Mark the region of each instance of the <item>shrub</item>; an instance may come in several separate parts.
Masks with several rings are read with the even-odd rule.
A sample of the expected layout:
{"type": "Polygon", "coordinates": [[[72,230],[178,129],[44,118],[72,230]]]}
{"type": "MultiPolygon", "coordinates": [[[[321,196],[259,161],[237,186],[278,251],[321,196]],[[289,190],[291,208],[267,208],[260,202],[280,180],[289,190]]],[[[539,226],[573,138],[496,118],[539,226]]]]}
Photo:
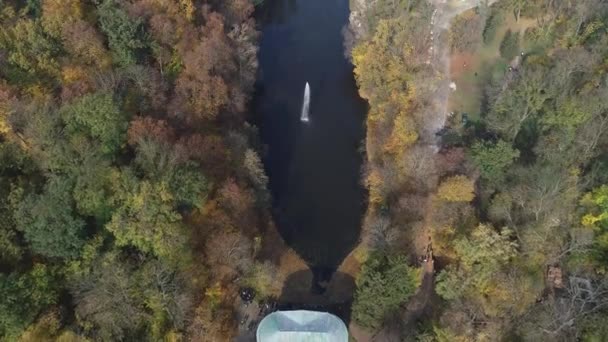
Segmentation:
{"type": "Polygon", "coordinates": [[[256,300],[262,300],[272,296],[280,294],[281,289],[281,285],[277,277],[277,269],[272,263],[268,262],[258,263],[257,261],[250,270],[250,272],[244,280],[244,285],[253,288],[256,293],[256,300]]]}
{"type": "Polygon", "coordinates": [[[503,15],[497,12],[493,12],[488,18],[485,25],[482,35],[483,35],[483,41],[486,45],[493,41],[500,26],[503,20],[503,15]]]}
{"type": "Polygon", "coordinates": [[[513,32],[509,29],[505,34],[500,46],[500,53],[503,58],[510,60],[516,56],[519,52],[520,48],[520,37],[519,32],[513,32]]]}

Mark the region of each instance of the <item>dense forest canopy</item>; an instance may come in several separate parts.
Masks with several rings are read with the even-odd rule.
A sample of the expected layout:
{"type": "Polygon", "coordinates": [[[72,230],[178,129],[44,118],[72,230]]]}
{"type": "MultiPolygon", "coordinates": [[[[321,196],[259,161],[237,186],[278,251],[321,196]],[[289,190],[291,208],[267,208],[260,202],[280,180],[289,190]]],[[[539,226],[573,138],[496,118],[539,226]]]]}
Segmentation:
{"type": "MultiPolygon", "coordinates": [[[[365,223],[365,237],[361,249],[373,254],[420,255],[420,236],[431,245],[437,273],[432,287],[419,286],[418,293],[429,292],[429,300],[423,310],[415,309],[410,291],[399,297],[400,306],[389,306],[367,295],[369,280],[360,282],[352,312],[355,323],[366,328],[379,339],[432,341],[565,340],[599,341],[608,339],[605,323],[608,318],[607,235],[607,191],[608,105],[607,59],[608,55],[608,5],[603,1],[508,0],[483,3],[450,18],[448,11],[460,5],[444,6],[442,1],[354,1],[350,35],[355,42],[351,54],[361,95],[368,100],[366,182],[371,195],[365,223]],[[451,82],[445,128],[434,137],[428,134],[430,118],[444,97],[439,90],[451,82]],[[448,58],[448,68],[441,63],[442,50],[448,58]],[[438,26],[449,18],[449,30],[438,26]],[[385,320],[379,324],[377,311],[385,320]]],[[[375,279],[380,287],[390,275],[390,267],[375,279]]]]}
{"type": "Polygon", "coordinates": [[[271,271],[267,265],[255,259],[261,228],[266,225],[268,200],[266,178],[256,148],[256,129],[246,124],[244,115],[256,75],[258,34],[251,18],[254,6],[250,0],[206,1],[178,0],[0,0],[0,339],[36,341],[133,340],[177,340],[218,341],[231,339],[234,323],[231,304],[237,275],[253,282],[271,271]]]}
{"type": "MultiPolygon", "coordinates": [[[[246,288],[261,303],[280,293],[284,278],[281,262],[302,265],[284,249],[269,216],[270,198],[256,128],[248,123],[247,108],[256,78],[258,33],[252,17],[257,0],[0,0],[0,341],[231,341],[238,332],[239,289],[246,288]]],[[[608,106],[608,4],[604,1],[505,0],[457,3],[429,0],[351,0],[351,27],[344,30],[348,57],[352,60],[360,95],[369,102],[363,181],[369,195],[361,242],[343,264],[355,282],[350,307],[351,333],[385,341],[601,341],[608,340],[608,106]]]]}

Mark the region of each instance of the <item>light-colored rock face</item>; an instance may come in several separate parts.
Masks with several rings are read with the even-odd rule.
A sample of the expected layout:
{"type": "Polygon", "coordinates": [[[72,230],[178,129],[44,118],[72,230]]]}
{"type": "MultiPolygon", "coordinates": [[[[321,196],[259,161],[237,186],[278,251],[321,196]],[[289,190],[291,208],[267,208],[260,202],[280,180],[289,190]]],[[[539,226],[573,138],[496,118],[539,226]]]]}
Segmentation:
{"type": "Polygon", "coordinates": [[[369,30],[366,18],[367,10],[378,0],[350,0],[350,12],[348,25],[343,29],[344,41],[344,47],[345,57],[349,59],[351,58],[351,50],[356,43],[368,36],[369,30]]]}
{"type": "Polygon", "coordinates": [[[438,15],[436,25],[444,29],[448,29],[452,19],[466,11],[476,7],[480,5],[486,1],[488,6],[493,4],[499,0],[489,0],[485,1],[481,0],[428,0],[438,11],[438,15]]]}
{"type": "Polygon", "coordinates": [[[351,11],[349,19],[350,29],[353,33],[356,40],[360,39],[368,34],[368,29],[366,20],[364,19],[367,11],[377,0],[350,0],[351,11]]]}

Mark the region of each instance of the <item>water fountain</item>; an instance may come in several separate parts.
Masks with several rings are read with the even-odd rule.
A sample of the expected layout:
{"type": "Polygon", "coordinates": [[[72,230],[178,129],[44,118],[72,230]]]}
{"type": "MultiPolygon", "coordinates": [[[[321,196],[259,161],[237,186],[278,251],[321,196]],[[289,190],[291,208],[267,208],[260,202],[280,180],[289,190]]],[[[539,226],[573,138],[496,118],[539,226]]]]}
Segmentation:
{"type": "MultiPolygon", "coordinates": [[[[256,85],[255,112],[264,145],[268,146],[265,163],[269,175],[269,184],[273,200],[273,211],[278,230],[286,242],[312,269],[312,277],[306,269],[302,279],[319,285],[313,289],[303,285],[300,278],[296,277],[293,282],[286,282],[290,300],[307,301],[309,296],[316,295],[327,287],[326,283],[359,240],[364,204],[365,191],[360,185],[360,172],[362,155],[357,149],[365,135],[364,122],[367,105],[358,95],[352,65],[344,58],[342,30],[348,19],[349,2],[345,0],[335,1],[313,0],[304,1],[274,0],[266,2],[262,35],[259,54],[260,70],[256,85]],[[312,86],[315,91],[313,101],[312,86]]],[[[345,297],[350,296],[350,290],[344,290],[345,297]]]]}
{"type": "Polygon", "coordinates": [[[304,122],[308,122],[309,120],[309,115],[310,95],[310,87],[308,82],[307,81],[305,88],[303,102],[301,114],[301,121],[304,122]]]}

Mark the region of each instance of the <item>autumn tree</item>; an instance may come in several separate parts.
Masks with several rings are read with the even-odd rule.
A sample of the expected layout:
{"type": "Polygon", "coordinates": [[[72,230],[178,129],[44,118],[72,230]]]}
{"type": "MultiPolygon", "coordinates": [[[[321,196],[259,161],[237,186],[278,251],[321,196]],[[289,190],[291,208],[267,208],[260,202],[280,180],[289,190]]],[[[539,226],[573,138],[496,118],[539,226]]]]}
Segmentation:
{"type": "Polygon", "coordinates": [[[267,186],[268,182],[268,178],[265,173],[263,165],[261,160],[257,153],[253,149],[249,149],[245,152],[245,156],[243,162],[243,166],[247,174],[248,178],[256,190],[258,201],[265,203],[269,200],[268,199],[266,193],[267,186]]]}
{"type": "Polygon", "coordinates": [[[392,132],[385,146],[386,152],[396,154],[404,152],[409,147],[417,141],[418,135],[413,119],[404,113],[401,113],[395,118],[392,132]]]}
{"type": "Polygon", "coordinates": [[[470,11],[456,17],[451,24],[452,26],[450,30],[450,44],[452,50],[460,52],[475,52],[480,45],[483,39],[484,26],[486,19],[479,13],[470,11]]]}
{"type": "Polygon", "coordinates": [[[140,0],[132,3],[128,4],[126,9],[131,18],[135,20],[142,18],[147,21],[150,38],[150,47],[152,54],[156,60],[161,74],[173,79],[181,72],[183,66],[182,59],[177,50],[178,45],[185,39],[189,39],[196,34],[196,27],[192,22],[194,18],[195,8],[191,0],[180,0],[178,5],[172,0],[151,1],[145,0],[140,0]]]}
{"type": "Polygon", "coordinates": [[[41,24],[47,34],[56,39],[60,38],[65,27],[72,25],[78,20],[82,19],[83,13],[82,4],[80,0],[69,0],[65,1],[57,0],[44,0],[42,3],[42,13],[41,24]]]}
{"type": "Polygon", "coordinates": [[[152,139],[165,144],[170,144],[174,143],[176,138],[174,129],[164,120],[157,120],[150,117],[136,117],[130,122],[128,132],[128,144],[135,147],[141,142],[152,139]]]}
{"type": "Polygon", "coordinates": [[[410,87],[404,75],[409,67],[406,62],[411,53],[410,47],[404,39],[403,33],[408,32],[408,21],[396,20],[383,20],[379,23],[374,36],[370,41],[356,46],[353,52],[353,61],[355,65],[355,73],[361,95],[369,101],[371,105],[376,105],[391,99],[404,103],[407,99],[410,92],[410,87]]]}
{"type": "Polygon", "coordinates": [[[531,340],[537,340],[550,338],[557,339],[571,339],[579,337],[586,341],[601,341],[608,335],[605,326],[598,324],[607,318],[605,308],[608,304],[608,283],[605,278],[595,279],[583,273],[574,273],[568,277],[560,292],[555,296],[543,301],[531,310],[532,319],[524,322],[518,329],[519,333],[525,338],[531,340]]]}
{"type": "Polygon", "coordinates": [[[132,169],[125,169],[118,175],[115,185],[115,200],[118,206],[118,210],[113,216],[108,228],[116,234],[121,244],[131,243],[145,251],[152,251],[158,255],[167,256],[172,250],[171,246],[178,246],[184,243],[186,239],[181,222],[182,216],[178,213],[177,209],[184,206],[189,208],[202,205],[205,199],[207,188],[206,180],[194,162],[182,161],[169,146],[163,145],[153,140],[143,139],[137,144],[137,156],[135,162],[144,175],[144,180],[137,177],[132,169]],[[142,202],[145,197],[148,201],[142,202]]]}
{"type": "Polygon", "coordinates": [[[464,273],[475,277],[468,280],[472,283],[484,287],[486,283],[491,280],[493,274],[497,272],[500,266],[511,260],[516,254],[517,244],[511,241],[511,233],[508,229],[497,232],[490,226],[480,225],[472,233],[471,238],[464,238],[456,241],[455,246],[457,254],[460,258],[458,271],[454,270],[446,271],[439,275],[437,289],[439,294],[448,299],[456,298],[458,290],[467,285],[467,281],[458,286],[447,280],[453,277],[464,273]]]}
{"type": "Polygon", "coordinates": [[[176,210],[175,196],[171,193],[168,183],[137,179],[132,170],[126,169],[116,175],[114,190],[115,196],[113,200],[117,207],[113,214],[110,222],[106,225],[106,229],[115,235],[119,246],[132,245],[144,252],[148,252],[168,259],[184,248],[187,241],[186,231],[181,221],[182,217],[176,210]]]}
{"type": "Polygon", "coordinates": [[[205,300],[196,307],[192,321],[188,329],[188,336],[194,340],[204,342],[229,341],[234,338],[236,323],[233,318],[234,313],[232,308],[210,303],[209,300],[205,300]]]}
{"type": "Polygon", "coordinates": [[[46,36],[39,22],[28,19],[19,19],[11,27],[2,27],[0,38],[0,46],[8,52],[7,59],[10,64],[19,69],[10,74],[14,75],[12,81],[19,83],[27,82],[29,77],[37,76],[43,78],[56,76],[59,71],[59,65],[58,58],[60,50],[59,44],[46,36]],[[19,76],[19,71],[25,72],[30,75],[19,76]]]}
{"type": "Polygon", "coordinates": [[[253,191],[242,187],[237,184],[235,180],[231,178],[226,181],[219,190],[219,194],[218,199],[220,204],[224,209],[242,229],[246,229],[246,225],[249,225],[255,222],[255,217],[252,217],[252,210],[255,204],[255,199],[253,191]]]}
{"type": "Polygon", "coordinates": [[[130,265],[121,263],[116,254],[110,254],[92,261],[90,270],[86,270],[71,282],[71,292],[75,302],[75,311],[78,322],[83,327],[86,334],[100,340],[122,339],[130,336],[143,326],[147,316],[143,299],[138,295],[137,283],[130,265]]]}
{"type": "Polygon", "coordinates": [[[245,278],[242,283],[246,286],[248,286],[254,289],[257,297],[264,298],[270,298],[279,294],[282,289],[283,284],[281,282],[280,278],[277,277],[277,268],[270,260],[265,262],[255,262],[247,273],[245,278]]]}
{"type": "Polygon", "coordinates": [[[32,158],[41,169],[48,170],[54,172],[67,169],[76,161],[73,150],[65,139],[61,118],[58,112],[47,104],[42,104],[34,103],[20,109],[18,118],[15,114],[12,118],[14,130],[20,132],[21,136],[28,146],[32,158]]]}
{"type": "Polygon", "coordinates": [[[209,185],[207,180],[198,164],[194,161],[188,159],[170,146],[164,145],[160,142],[155,140],[144,139],[139,141],[137,148],[137,155],[135,159],[135,163],[148,179],[166,184],[173,195],[175,203],[179,206],[184,206],[188,208],[199,207],[205,202],[209,185]]]}
{"type": "Polygon", "coordinates": [[[206,120],[215,118],[221,110],[226,109],[228,105],[232,105],[232,109],[240,110],[244,109],[244,98],[238,89],[233,88],[228,85],[230,78],[235,72],[236,68],[230,43],[224,32],[224,24],[222,16],[216,13],[211,13],[207,19],[206,25],[200,29],[195,40],[189,45],[183,47],[182,55],[183,69],[176,81],[175,94],[171,107],[174,115],[188,121],[206,120]]]}
{"type": "Polygon", "coordinates": [[[192,134],[194,135],[184,136],[178,141],[177,146],[180,152],[188,156],[193,160],[197,161],[210,177],[221,179],[226,175],[230,162],[239,162],[234,158],[230,158],[240,153],[230,148],[225,141],[220,135],[212,134],[200,135],[202,134],[192,134]]]}
{"type": "Polygon", "coordinates": [[[150,332],[149,336],[160,339],[165,338],[173,331],[183,331],[190,319],[192,311],[194,308],[194,299],[192,286],[196,281],[196,277],[199,272],[189,270],[185,273],[159,260],[149,259],[137,269],[137,277],[140,282],[138,285],[141,289],[147,308],[152,314],[148,329],[150,332]]]}
{"type": "Polygon", "coordinates": [[[42,314],[34,323],[29,326],[23,334],[19,337],[19,341],[26,342],[32,342],[44,340],[50,340],[58,337],[61,326],[60,318],[62,318],[58,309],[54,308],[42,314]]]}
{"type": "Polygon", "coordinates": [[[68,25],[63,26],[61,36],[64,47],[69,54],[77,58],[80,63],[96,66],[101,69],[105,69],[110,65],[111,59],[109,53],[105,48],[102,35],[91,25],[87,22],[83,20],[78,20],[68,25]]]}
{"type": "Polygon", "coordinates": [[[549,79],[546,67],[540,62],[536,63],[526,63],[523,68],[521,75],[517,80],[515,84],[499,95],[488,116],[487,121],[490,127],[503,135],[503,137],[509,141],[514,141],[524,125],[528,123],[539,114],[546,101],[553,95],[548,91],[549,79]]]}
{"type": "Polygon", "coordinates": [[[495,231],[491,226],[480,225],[472,233],[470,238],[466,237],[457,240],[454,244],[459,260],[456,265],[451,265],[437,276],[436,290],[439,295],[448,300],[468,299],[479,304],[486,315],[502,315],[514,308],[510,296],[522,290],[529,295],[525,301],[522,299],[523,308],[517,308],[521,313],[534,300],[533,283],[528,282],[526,278],[521,275],[514,280],[515,273],[507,275],[505,268],[511,260],[517,256],[517,244],[511,240],[511,231],[504,229],[499,232],[495,231]]]}
{"type": "Polygon", "coordinates": [[[224,231],[214,233],[209,239],[206,244],[206,254],[210,262],[217,267],[217,274],[220,279],[226,277],[230,278],[239,272],[244,272],[249,270],[253,262],[252,258],[253,248],[251,241],[240,232],[236,230],[228,230],[224,227],[224,231]]]}
{"type": "MultiPolygon", "coordinates": [[[[237,67],[238,69],[236,78],[244,91],[251,90],[255,82],[258,65],[258,61],[257,57],[258,53],[257,43],[259,35],[255,28],[255,24],[251,19],[234,26],[228,36],[232,39],[236,46],[235,56],[237,60],[237,67]]],[[[245,0],[235,0],[235,2],[249,2],[245,0]]]]}
{"type": "Polygon", "coordinates": [[[254,9],[253,2],[248,0],[229,0],[223,2],[223,12],[229,24],[234,25],[245,22],[250,20],[252,14],[254,9]]]}
{"type": "Polygon", "coordinates": [[[581,201],[586,209],[586,212],[582,218],[582,224],[586,227],[593,229],[595,236],[594,242],[595,246],[594,255],[599,261],[604,262],[608,259],[608,185],[602,185],[584,196],[581,201]]]}
{"type": "Polygon", "coordinates": [[[438,195],[440,199],[451,202],[469,202],[473,200],[475,196],[474,191],[474,183],[465,176],[461,175],[453,176],[446,179],[441,183],[437,191],[437,195],[438,195]]]}

